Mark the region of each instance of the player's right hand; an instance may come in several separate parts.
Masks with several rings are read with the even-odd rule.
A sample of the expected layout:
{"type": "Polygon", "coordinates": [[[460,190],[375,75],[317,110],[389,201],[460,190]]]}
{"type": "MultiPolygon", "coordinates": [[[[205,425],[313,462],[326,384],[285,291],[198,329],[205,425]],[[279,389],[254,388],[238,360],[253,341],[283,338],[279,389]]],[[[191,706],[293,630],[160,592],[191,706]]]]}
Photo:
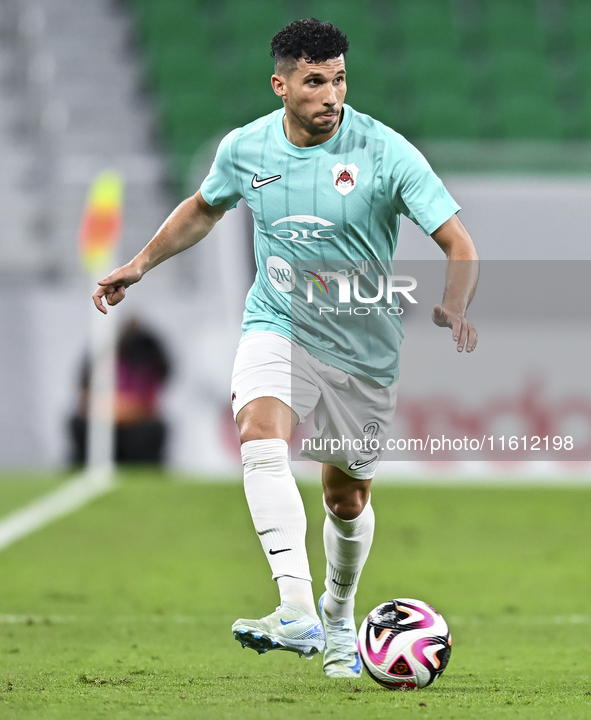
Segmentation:
{"type": "Polygon", "coordinates": [[[97,282],[99,286],[93,295],[93,300],[97,309],[107,315],[107,309],[102,302],[103,296],[109,306],[114,306],[123,300],[126,288],[140,280],[143,275],[142,271],[136,266],[129,262],[127,265],[117,269],[105,278],[97,282]]]}

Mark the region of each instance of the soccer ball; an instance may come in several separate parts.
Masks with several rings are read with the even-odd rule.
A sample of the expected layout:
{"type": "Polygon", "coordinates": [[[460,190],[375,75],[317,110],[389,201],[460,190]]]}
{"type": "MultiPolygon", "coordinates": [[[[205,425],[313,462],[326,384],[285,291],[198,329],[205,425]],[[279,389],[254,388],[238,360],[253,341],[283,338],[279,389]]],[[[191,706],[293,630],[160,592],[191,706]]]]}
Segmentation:
{"type": "Polygon", "coordinates": [[[443,672],[450,658],[452,640],[447,624],[441,615],[423,601],[403,598],[391,600],[380,605],[370,612],[360,627],[358,643],[359,654],[368,673],[377,682],[386,688],[423,688],[434,682],[443,672]]]}

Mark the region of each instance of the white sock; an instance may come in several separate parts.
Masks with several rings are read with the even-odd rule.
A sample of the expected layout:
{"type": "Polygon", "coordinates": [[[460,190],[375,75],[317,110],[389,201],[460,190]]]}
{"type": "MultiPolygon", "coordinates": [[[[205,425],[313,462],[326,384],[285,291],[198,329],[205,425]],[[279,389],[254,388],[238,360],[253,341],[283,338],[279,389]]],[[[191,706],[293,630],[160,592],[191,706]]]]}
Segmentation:
{"type": "Polygon", "coordinates": [[[374,534],[375,517],[370,500],[358,517],[352,520],[344,520],[337,517],[324,502],[327,517],[324,526],[324,543],[327,562],[327,569],[325,585],[327,592],[324,603],[324,611],[329,620],[352,619],[354,609],[354,597],[361,572],[369,554],[374,534]]]}
{"type": "Polygon", "coordinates": [[[315,606],[311,585],[311,581],[287,576],[281,576],[276,579],[282,603],[290,603],[304,608],[313,617],[317,617],[317,610],[315,606]]]}
{"type": "Polygon", "coordinates": [[[251,440],[242,444],[241,450],[244,469],[244,488],[255,529],[259,537],[272,571],[272,576],[278,583],[281,600],[302,606],[312,615],[316,615],[305,543],[306,519],[303,503],[288,463],[288,444],[282,439],[251,440]]]}

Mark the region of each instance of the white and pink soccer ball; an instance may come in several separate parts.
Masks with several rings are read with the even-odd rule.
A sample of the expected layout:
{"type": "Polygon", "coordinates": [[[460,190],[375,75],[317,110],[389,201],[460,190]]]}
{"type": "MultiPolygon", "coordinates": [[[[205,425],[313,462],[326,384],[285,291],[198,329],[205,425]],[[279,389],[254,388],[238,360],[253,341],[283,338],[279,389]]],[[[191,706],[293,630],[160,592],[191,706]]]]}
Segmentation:
{"type": "Polygon", "coordinates": [[[358,648],[363,663],[368,673],[376,682],[390,689],[411,688],[423,688],[431,684],[442,674],[448,663],[451,652],[451,635],[443,617],[424,601],[403,598],[391,600],[380,605],[370,612],[360,627],[358,638],[358,648]]]}

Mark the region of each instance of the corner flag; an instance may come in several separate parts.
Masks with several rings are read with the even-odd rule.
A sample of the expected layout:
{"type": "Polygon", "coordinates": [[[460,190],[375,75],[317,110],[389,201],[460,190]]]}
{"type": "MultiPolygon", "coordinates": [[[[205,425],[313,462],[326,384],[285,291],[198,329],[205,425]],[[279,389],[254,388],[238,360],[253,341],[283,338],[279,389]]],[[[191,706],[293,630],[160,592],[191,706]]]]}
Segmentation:
{"type": "Polygon", "coordinates": [[[82,267],[90,274],[95,275],[107,270],[113,261],[113,252],[121,234],[122,220],[122,210],[123,182],[121,176],[114,170],[105,170],[98,175],[90,186],[82,219],[79,236],[79,250],[82,267]]]}
{"type": "MultiPolygon", "coordinates": [[[[114,445],[115,435],[114,420],[116,317],[113,313],[107,317],[100,316],[91,304],[90,342],[91,354],[90,393],[87,432],[87,467],[107,477],[112,477],[114,465],[114,445]]],[[[105,170],[96,177],[89,188],[80,228],[78,243],[81,265],[95,283],[97,276],[109,271],[114,263],[116,247],[122,231],[122,214],[123,180],[115,170],[105,170]]]]}

